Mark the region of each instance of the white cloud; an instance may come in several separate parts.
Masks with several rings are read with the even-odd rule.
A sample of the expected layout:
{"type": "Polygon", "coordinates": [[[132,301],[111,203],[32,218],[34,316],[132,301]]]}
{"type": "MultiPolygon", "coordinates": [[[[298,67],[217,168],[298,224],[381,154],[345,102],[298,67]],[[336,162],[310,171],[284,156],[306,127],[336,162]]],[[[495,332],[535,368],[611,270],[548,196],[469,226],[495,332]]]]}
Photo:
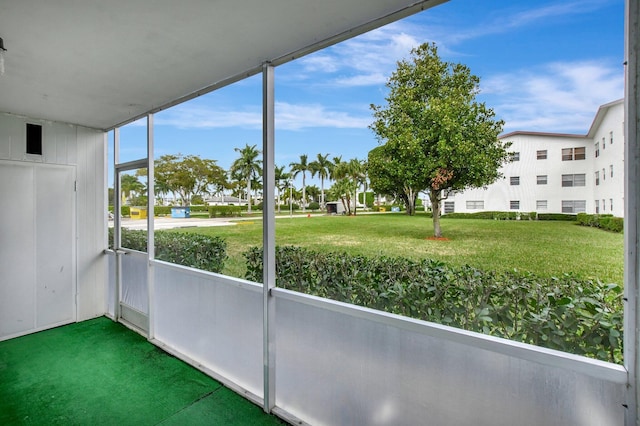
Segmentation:
{"type": "Polygon", "coordinates": [[[157,115],[154,122],[159,125],[167,125],[182,129],[193,128],[230,128],[234,127],[247,128],[261,128],[262,124],[262,114],[260,110],[255,108],[247,108],[243,110],[225,110],[186,104],[182,104],[176,106],[157,115]]]}
{"type": "MultiPolygon", "coordinates": [[[[374,86],[386,83],[389,74],[396,68],[396,61],[407,56],[412,48],[418,46],[421,42],[419,37],[414,33],[418,28],[404,22],[398,22],[383,27],[308,56],[300,60],[301,68],[301,73],[313,73],[334,74],[333,77],[323,78],[320,84],[335,87],[374,86]]],[[[299,74],[296,78],[302,78],[299,74]]]]}
{"type": "Polygon", "coordinates": [[[505,131],[519,130],[582,133],[586,133],[599,106],[623,97],[623,88],[622,69],[607,66],[595,61],[586,62],[558,62],[539,66],[535,69],[519,71],[509,74],[498,75],[485,79],[482,83],[482,96],[487,102],[505,122],[505,131]],[[498,103],[491,103],[494,98],[498,103]]]}
{"type": "Polygon", "coordinates": [[[327,110],[325,106],[317,104],[307,104],[303,105],[278,102],[275,107],[276,128],[284,130],[300,130],[306,128],[322,127],[329,128],[365,128],[370,124],[371,120],[370,116],[365,116],[359,117],[343,111],[335,111],[327,110]]]}
{"type": "MultiPolygon", "coordinates": [[[[259,108],[248,107],[241,110],[222,110],[200,106],[196,107],[184,104],[176,106],[164,112],[155,119],[155,124],[171,126],[182,129],[197,128],[203,129],[224,128],[241,128],[260,129],[262,125],[262,113],[259,108]]],[[[356,116],[344,111],[330,110],[320,104],[296,104],[277,102],[275,106],[275,112],[276,128],[280,130],[300,130],[308,128],[366,128],[370,123],[371,119],[369,115],[356,116]]]]}

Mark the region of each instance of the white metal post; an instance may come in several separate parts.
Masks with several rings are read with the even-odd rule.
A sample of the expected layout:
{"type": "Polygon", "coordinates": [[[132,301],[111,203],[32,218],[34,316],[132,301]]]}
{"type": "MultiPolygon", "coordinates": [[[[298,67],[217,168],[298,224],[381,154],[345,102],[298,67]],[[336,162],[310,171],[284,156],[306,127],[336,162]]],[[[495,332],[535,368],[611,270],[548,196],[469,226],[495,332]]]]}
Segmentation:
{"type": "Polygon", "coordinates": [[[628,380],[625,422],[627,426],[640,424],[638,416],[639,394],[638,389],[640,382],[638,375],[640,364],[638,353],[640,338],[639,332],[640,326],[638,314],[639,307],[640,275],[640,254],[638,249],[640,240],[638,221],[638,209],[640,205],[640,136],[638,124],[640,120],[638,108],[640,101],[639,89],[640,81],[638,74],[640,67],[640,30],[639,26],[640,8],[638,0],[627,0],[625,6],[625,150],[625,221],[624,226],[625,262],[624,280],[625,290],[624,357],[624,362],[628,372],[628,380]]]}
{"type": "Polygon", "coordinates": [[[274,126],[275,122],[274,113],[274,67],[266,62],[263,66],[263,377],[264,411],[269,412],[275,407],[275,359],[276,355],[275,344],[275,301],[270,291],[275,286],[275,208],[274,204],[275,188],[274,149],[274,126]]]}
{"type": "Polygon", "coordinates": [[[147,277],[148,301],[148,339],[154,339],[154,296],[155,292],[154,283],[154,267],[152,262],[155,257],[154,211],[155,186],[154,169],[154,117],[152,113],[147,116],[147,195],[148,199],[147,206],[147,233],[148,239],[147,243],[148,265],[147,277]]]}
{"type": "Polygon", "coordinates": [[[113,244],[115,255],[115,265],[116,269],[115,274],[115,292],[114,317],[117,322],[120,318],[120,300],[122,276],[122,264],[120,251],[121,245],[121,221],[120,174],[116,167],[119,161],[120,137],[119,128],[115,128],[113,132],[114,142],[114,162],[113,166],[114,176],[114,222],[113,235],[114,237],[113,244]]]}

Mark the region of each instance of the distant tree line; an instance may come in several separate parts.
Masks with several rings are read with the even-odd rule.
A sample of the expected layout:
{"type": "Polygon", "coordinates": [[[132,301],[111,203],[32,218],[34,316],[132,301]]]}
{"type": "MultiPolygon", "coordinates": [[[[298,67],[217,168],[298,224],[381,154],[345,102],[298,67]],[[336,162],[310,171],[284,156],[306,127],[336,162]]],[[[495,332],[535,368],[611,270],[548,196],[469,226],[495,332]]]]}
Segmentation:
{"type": "MultiPolygon", "coordinates": [[[[238,155],[227,171],[219,166],[216,160],[206,159],[193,155],[174,154],[161,156],[154,162],[155,194],[158,205],[169,202],[186,206],[197,203],[202,203],[207,197],[228,195],[240,198],[241,203],[248,204],[248,213],[261,197],[263,188],[261,152],[256,145],[247,145],[243,148],[235,148],[238,155]]],[[[368,189],[367,166],[366,162],[358,159],[343,161],[341,156],[329,158],[329,154],[319,154],[311,162],[306,154],[300,155],[299,160],[292,162],[287,166],[275,165],[275,177],[276,203],[279,210],[282,204],[294,203],[300,206],[303,211],[314,201],[324,210],[327,201],[336,201],[342,203],[346,214],[356,214],[358,194],[368,189]],[[320,179],[320,187],[306,184],[308,177],[320,179]],[[296,189],[293,180],[302,176],[302,186],[296,189]]],[[[121,179],[122,199],[130,205],[145,205],[147,188],[143,178],[147,176],[147,169],[139,169],[133,174],[122,174],[121,179]]],[[[110,191],[110,204],[113,196],[110,191]]]]}

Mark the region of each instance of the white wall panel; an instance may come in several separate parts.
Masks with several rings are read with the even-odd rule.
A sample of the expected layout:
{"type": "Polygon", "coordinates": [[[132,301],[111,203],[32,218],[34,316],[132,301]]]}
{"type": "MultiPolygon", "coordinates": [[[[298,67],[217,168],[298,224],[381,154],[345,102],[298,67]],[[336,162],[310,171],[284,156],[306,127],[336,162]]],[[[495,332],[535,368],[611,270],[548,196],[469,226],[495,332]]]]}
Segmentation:
{"type": "Polygon", "coordinates": [[[0,207],[0,339],[30,330],[35,327],[35,282],[36,278],[34,265],[35,247],[35,234],[34,219],[32,214],[35,202],[34,191],[34,173],[33,168],[19,163],[0,161],[0,199],[5,200],[0,207]]]}
{"type": "Polygon", "coordinates": [[[69,166],[55,166],[41,165],[35,167],[35,195],[36,203],[34,211],[36,227],[36,255],[35,259],[36,279],[36,329],[64,322],[75,321],[75,196],[74,191],[75,169],[69,166]]]}
{"type": "MultiPolygon", "coordinates": [[[[51,165],[67,165],[75,168],[78,192],[70,194],[76,202],[70,237],[77,236],[77,269],[74,265],[74,286],[77,282],[78,302],[75,316],[81,320],[105,314],[106,308],[105,288],[107,278],[106,259],[102,252],[106,245],[106,202],[105,198],[106,184],[104,133],[98,130],[83,128],[63,123],[57,123],[0,113],[0,160],[16,160],[14,164],[32,167],[37,165],[48,171],[51,165]],[[26,123],[42,124],[43,146],[43,156],[26,155],[26,123]]],[[[40,192],[42,196],[48,197],[47,202],[60,207],[60,211],[52,211],[53,207],[49,205],[46,210],[36,212],[34,183],[32,178],[31,190],[17,194],[3,192],[0,196],[11,205],[10,209],[5,208],[2,214],[7,216],[20,215],[17,220],[31,220],[27,231],[20,231],[20,235],[11,235],[17,227],[11,227],[0,235],[3,246],[20,248],[35,230],[35,215],[42,216],[39,220],[48,220],[43,216],[48,211],[52,217],[67,216],[67,212],[61,212],[65,207],[51,191],[40,192]]],[[[8,262],[15,271],[22,269],[22,277],[26,280],[29,273],[35,274],[37,268],[35,264],[25,267],[21,266],[22,258],[9,260],[5,255],[2,262],[8,262]]],[[[7,172],[7,177],[3,181],[3,188],[12,188],[11,182],[21,182],[20,175],[7,172]]],[[[52,244],[44,244],[40,249],[40,255],[52,249],[52,244]]],[[[5,302],[13,306],[24,302],[25,298],[20,298],[20,302],[5,302]]],[[[36,249],[33,243],[31,257],[36,258],[36,249]]],[[[39,295],[43,297],[44,286],[53,285],[43,283],[39,295]]],[[[65,228],[61,226],[59,236],[63,234],[65,228]]],[[[46,271],[51,265],[41,265],[46,271]]],[[[46,177],[39,182],[46,185],[46,177]]],[[[62,246],[58,245],[55,250],[60,251],[62,246]]],[[[55,274],[50,277],[55,281],[55,274]]],[[[32,298],[35,304],[35,293],[32,298]]],[[[49,320],[41,318],[45,323],[49,320]]],[[[35,282],[35,278],[29,280],[35,282]]]]}
{"type": "Polygon", "coordinates": [[[106,293],[107,307],[107,313],[113,317],[115,317],[115,310],[116,302],[115,297],[116,275],[116,257],[115,252],[109,252],[106,257],[107,257],[108,268],[107,279],[106,293]]]}
{"type": "MultiPolygon", "coordinates": [[[[102,251],[107,247],[106,234],[106,215],[107,207],[105,203],[106,174],[104,156],[104,133],[84,128],[74,128],[77,135],[77,148],[67,150],[68,160],[77,153],[77,180],[78,184],[77,195],[78,267],[78,320],[87,319],[104,314],[106,309],[105,290],[107,261],[102,251]]],[[[70,136],[65,125],[61,130],[65,138],[70,136]]]]}
{"type": "Polygon", "coordinates": [[[120,301],[130,307],[145,315],[149,314],[148,297],[148,267],[147,254],[134,251],[127,251],[127,254],[122,256],[122,281],[120,301]]]}
{"type": "Polygon", "coordinates": [[[0,114],[0,159],[4,159],[7,160],[12,158],[11,153],[13,145],[13,139],[19,137],[21,129],[20,125],[21,123],[12,116],[4,114],[0,114]]]}
{"type": "Polygon", "coordinates": [[[623,425],[626,373],[622,367],[420,321],[276,289],[276,405],[313,425],[447,425],[614,426],[623,425]]]}
{"type": "Polygon", "coordinates": [[[156,340],[167,345],[237,385],[260,397],[263,393],[262,386],[262,287],[250,282],[160,262],[153,262],[155,288],[154,305],[152,312],[156,340]]]}

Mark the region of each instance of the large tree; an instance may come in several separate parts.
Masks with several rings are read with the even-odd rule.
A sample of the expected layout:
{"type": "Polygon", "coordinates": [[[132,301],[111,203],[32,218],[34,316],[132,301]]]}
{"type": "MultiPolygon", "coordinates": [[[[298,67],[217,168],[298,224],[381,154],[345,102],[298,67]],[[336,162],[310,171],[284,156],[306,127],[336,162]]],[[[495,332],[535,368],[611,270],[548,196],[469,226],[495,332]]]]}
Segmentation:
{"type": "MultiPolygon", "coordinates": [[[[411,58],[397,62],[397,68],[386,83],[389,93],[384,106],[371,105],[375,119],[371,127],[386,148],[374,154],[379,157],[398,158],[403,164],[397,164],[413,182],[415,168],[424,177],[422,182],[418,177],[408,194],[402,187],[396,188],[396,192],[414,199],[419,191],[428,190],[433,213],[434,236],[441,237],[440,216],[442,200],[446,198],[450,192],[489,185],[502,176],[498,169],[508,159],[507,144],[497,139],[504,122],[496,119],[494,111],[483,103],[475,101],[479,91],[479,78],[471,73],[466,65],[441,61],[434,43],[425,43],[411,51],[411,58]]],[[[376,161],[376,166],[370,164],[369,172],[375,189],[373,175],[393,176],[392,172],[382,170],[393,166],[393,162],[376,161]]]]}
{"type": "Polygon", "coordinates": [[[233,162],[230,171],[232,175],[235,174],[246,180],[247,186],[246,190],[248,203],[248,213],[251,214],[252,207],[251,196],[251,184],[253,179],[257,179],[262,173],[261,164],[261,160],[258,159],[260,152],[255,145],[250,146],[247,144],[243,149],[235,148],[235,151],[240,153],[240,157],[233,162]]]}
{"type": "Polygon", "coordinates": [[[376,193],[385,195],[397,200],[401,200],[405,206],[406,215],[415,215],[415,205],[418,193],[428,187],[428,178],[421,168],[416,167],[416,163],[422,163],[421,159],[415,158],[422,153],[417,149],[412,150],[410,146],[389,142],[372,149],[368,155],[368,170],[371,186],[376,193]]]}
{"type": "MultiPolygon", "coordinates": [[[[160,194],[170,192],[176,194],[180,197],[182,205],[190,205],[191,199],[195,194],[201,196],[221,191],[227,184],[225,171],[217,165],[215,160],[206,159],[193,155],[184,156],[178,155],[165,155],[154,161],[156,183],[155,190],[160,194]]],[[[147,173],[146,169],[140,169],[139,173],[143,175],[147,173]]]]}

